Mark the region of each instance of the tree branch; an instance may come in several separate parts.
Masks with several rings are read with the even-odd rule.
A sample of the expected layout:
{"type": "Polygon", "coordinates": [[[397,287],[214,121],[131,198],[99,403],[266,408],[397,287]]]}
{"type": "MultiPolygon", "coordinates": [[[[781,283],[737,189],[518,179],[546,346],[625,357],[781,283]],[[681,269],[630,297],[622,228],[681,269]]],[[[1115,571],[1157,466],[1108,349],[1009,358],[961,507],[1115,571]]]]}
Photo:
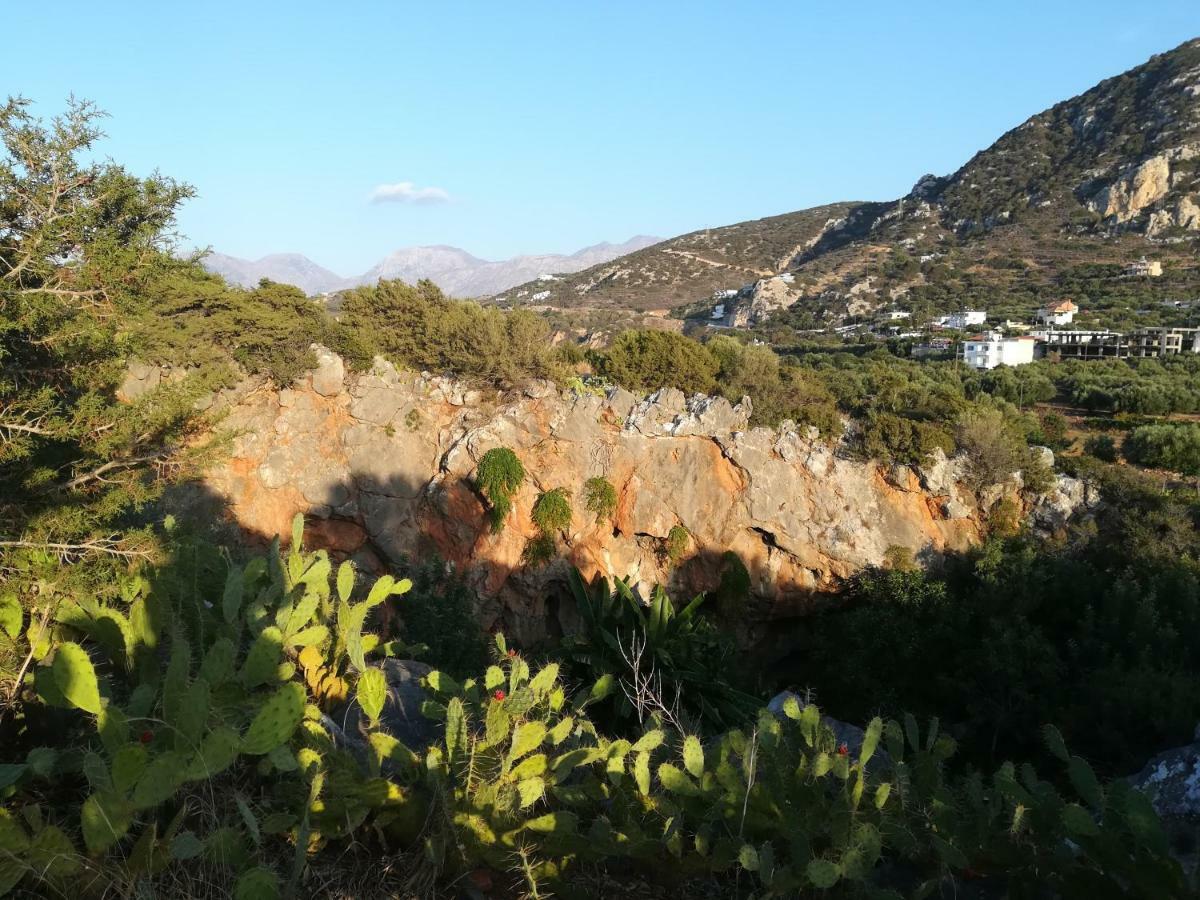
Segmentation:
{"type": "Polygon", "coordinates": [[[19,549],[39,549],[52,552],[65,560],[90,555],[105,555],[125,559],[149,558],[151,554],[149,550],[125,547],[117,537],[95,539],[79,543],[51,542],[8,539],[0,539],[0,548],[19,549]]]}

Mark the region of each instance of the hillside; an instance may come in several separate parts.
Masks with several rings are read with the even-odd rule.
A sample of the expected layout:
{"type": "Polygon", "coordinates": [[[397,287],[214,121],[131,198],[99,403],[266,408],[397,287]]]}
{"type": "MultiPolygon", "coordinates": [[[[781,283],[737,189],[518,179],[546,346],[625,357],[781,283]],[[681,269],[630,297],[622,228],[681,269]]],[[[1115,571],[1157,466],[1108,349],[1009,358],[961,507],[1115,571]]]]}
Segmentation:
{"type": "Polygon", "coordinates": [[[840,203],[728,226],[689,233],[587,269],[553,283],[533,282],[523,285],[495,300],[517,303],[535,302],[560,307],[603,307],[642,310],[675,307],[709,297],[716,291],[735,290],[748,282],[780,271],[850,211],[856,204],[840,203]]]}
{"type": "MultiPolygon", "coordinates": [[[[550,287],[529,283],[506,295],[509,301],[541,294],[538,302],[564,307],[678,308],[710,301],[716,290],[743,289],[726,324],[754,324],[789,306],[803,311],[809,323],[863,313],[892,302],[945,306],[980,305],[1023,310],[1075,286],[1083,268],[1097,264],[1124,265],[1145,255],[1162,261],[1169,275],[1157,287],[1174,286],[1182,296],[1199,287],[1194,255],[1200,223],[1200,40],[1193,40],[1028,119],[947,177],[924,176],[905,197],[888,202],[834,204],[683,236],[580,273],[550,287]],[[793,278],[762,280],[787,271],[793,278]]],[[[1111,279],[1083,298],[1096,304],[1114,303],[1123,286],[1111,279]]]]}

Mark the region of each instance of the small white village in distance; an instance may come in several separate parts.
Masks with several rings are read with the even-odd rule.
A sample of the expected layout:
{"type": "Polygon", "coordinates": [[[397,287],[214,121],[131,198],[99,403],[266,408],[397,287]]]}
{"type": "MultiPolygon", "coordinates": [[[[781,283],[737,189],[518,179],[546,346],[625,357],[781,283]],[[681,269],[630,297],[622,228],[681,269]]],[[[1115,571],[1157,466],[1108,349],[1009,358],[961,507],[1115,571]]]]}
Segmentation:
{"type": "MultiPolygon", "coordinates": [[[[988,370],[1003,366],[1020,366],[1051,355],[1056,359],[1119,359],[1168,356],[1181,353],[1200,353],[1200,327],[1145,327],[1126,333],[1101,329],[1075,329],[1074,318],[1082,310],[1073,300],[1064,298],[1037,309],[1033,322],[1006,321],[989,324],[987,311],[967,309],[932,318],[923,328],[905,328],[913,313],[895,308],[880,311],[871,324],[836,325],[819,331],[841,334],[866,333],[878,338],[917,339],[910,352],[914,358],[954,356],[976,370],[988,370]]],[[[744,289],[717,291],[712,297],[711,325],[735,328],[748,323],[736,303],[745,294],[752,295],[769,281],[791,281],[792,276],[787,273],[766,279],[744,289]]],[[[1161,262],[1141,259],[1126,267],[1123,278],[1158,278],[1164,273],[1161,262]]],[[[1167,301],[1172,306],[1200,304],[1200,301],[1167,301]]]]}

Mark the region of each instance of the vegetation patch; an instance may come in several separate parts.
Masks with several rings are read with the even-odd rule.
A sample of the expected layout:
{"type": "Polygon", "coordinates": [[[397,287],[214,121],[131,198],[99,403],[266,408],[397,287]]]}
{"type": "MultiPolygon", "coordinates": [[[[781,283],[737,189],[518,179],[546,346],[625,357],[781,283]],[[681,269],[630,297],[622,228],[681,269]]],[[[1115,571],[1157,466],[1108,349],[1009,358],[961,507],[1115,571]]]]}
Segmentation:
{"type": "Polygon", "coordinates": [[[477,467],[476,482],[481,492],[490,505],[490,518],[493,531],[498,532],[503,529],[505,520],[511,508],[511,498],[521,486],[525,477],[525,469],[518,457],[510,448],[498,447],[487,451],[480,459],[477,467]]]}
{"type": "Polygon", "coordinates": [[[585,481],[584,490],[585,508],[595,515],[597,523],[610,520],[615,512],[618,501],[618,495],[615,487],[610,481],[602,476],[596,476],[585,481]]]}

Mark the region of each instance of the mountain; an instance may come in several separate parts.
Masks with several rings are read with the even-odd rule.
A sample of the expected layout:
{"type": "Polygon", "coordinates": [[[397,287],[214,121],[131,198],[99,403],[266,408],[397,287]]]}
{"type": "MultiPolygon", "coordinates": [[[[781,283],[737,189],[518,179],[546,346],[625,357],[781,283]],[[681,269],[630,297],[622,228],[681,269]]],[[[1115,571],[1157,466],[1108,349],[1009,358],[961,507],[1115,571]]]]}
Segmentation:
{"type": "Polygon", "coordinates": [[[841,203],[689,234],[582,271],[554,283],[531,282],[507,293],[507,298],[565,308],[585,306],[642,310],[726,304],[728,324],[753,324],[794,306],[817,318],[862,314],[891,302],[1026,307],[1042,297],[1076,287],[1092,265],[1104,266],[1111,285],[1095,287],[1101,304],[1118,290],[1114,272],[1145,254],[1162,260],[1181,291],[1200,286],[1195,257],[1200,231],[1200,40],[1193,40],[1024,121],[949,176],[923,176],[905,197],[892,201],[841,203]],[[714,291],[736,291],[737,297],[713,297],[714,291]]]}
{"type": "Polygon", "coordinates": [[[327,270],[300,254],[274,254],[252,262],[214,252],[202,261],[206,268],[234,283],[249,287],[256,285],[261,278],[296,285],[311,294],[333,291],[360,284],[372,284],[381,279],[401,279],[412,282],[425,278],[432,280],[451,296],[470,297],[494,294],[520,283],[555,274],[571,273],[654,244],[658,237],[636,236],[621,244],[601,243],[584,248],[570,255],[547,254],[519,256],[503,261],[486,261],[458,248],[441,245],[403,248],[392,253],[362,275],[355,278],[345,278],[327,270]]]}
{"type": "Polygon", "coordinates": [[[253,261],[217,253],[211,253],[203,259],[203,265],[209,271],[220,275],[231,283],[253,288],[263,278],[282,283],[295,285],[311,295],[335,290],[349,286],[346,279],[318,265],[303,255],[290,253],[268,255],[253,261]]]}

